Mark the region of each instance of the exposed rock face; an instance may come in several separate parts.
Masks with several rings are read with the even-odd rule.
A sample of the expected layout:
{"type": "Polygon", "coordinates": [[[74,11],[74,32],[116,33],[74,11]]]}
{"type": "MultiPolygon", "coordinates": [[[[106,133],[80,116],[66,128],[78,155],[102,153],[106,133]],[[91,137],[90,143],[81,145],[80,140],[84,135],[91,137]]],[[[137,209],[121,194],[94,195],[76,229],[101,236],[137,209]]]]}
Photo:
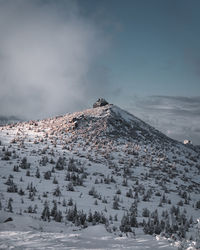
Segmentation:
{"type": "Polygon", "coordinates": [[[109,104],[104,98],[100,98],[93,104],[93,108],[101,107],[106,105],[109,104]]]}

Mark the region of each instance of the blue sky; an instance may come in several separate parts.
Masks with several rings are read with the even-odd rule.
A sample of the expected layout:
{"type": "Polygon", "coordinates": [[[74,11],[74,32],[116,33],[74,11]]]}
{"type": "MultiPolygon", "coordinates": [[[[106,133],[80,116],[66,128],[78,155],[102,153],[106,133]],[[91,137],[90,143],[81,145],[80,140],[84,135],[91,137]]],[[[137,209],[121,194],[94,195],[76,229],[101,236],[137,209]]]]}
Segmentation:
{"type": "Polygon", "coordinates": [[[100,97],[105,97],[108,101],[124,108],[173,138],[180,140],[190,139],[196,144],[200,144],[200,34],[199,30],[200,22],[200,0],[82,0],[29,0],[0,0],[0,115],[13,115],[28,119],[36,119],[79,110],[91,107],[93,102],[100,97]]]}
{"type": "Polygon", "coordinates": [[[103,0],[99,1],[85,0],[87,1],[80,1],[81,7],[84,13],[94,19],[95,22],[102,26],[110,37],[110,46],[100,61],[111,71],[112,84],[116,87],[121,88],[125,94],[129,95],[131,90],[132,94],[147,95],[177,95],[196,96],[200,91],[200,31],[199,33],[200,17],[199,13],[200,7],[200,2],[193,0],[189,1],[179,0],[170,0],[166,1],[154,0],[149,1],[145,0],[111,0],[107,1],[103,0]]]}

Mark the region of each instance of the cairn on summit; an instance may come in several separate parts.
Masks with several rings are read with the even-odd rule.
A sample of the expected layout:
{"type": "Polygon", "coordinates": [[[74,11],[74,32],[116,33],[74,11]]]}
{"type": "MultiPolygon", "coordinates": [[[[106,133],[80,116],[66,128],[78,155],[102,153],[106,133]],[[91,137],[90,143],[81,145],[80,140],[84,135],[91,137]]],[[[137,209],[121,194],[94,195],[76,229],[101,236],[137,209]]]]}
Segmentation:
{"type": "Polygon", "coordinates": [[[108,104],[109,104],[104,98],[100,98],[93,104],[93,108],[95,108],[105,106],[108,104]]]}

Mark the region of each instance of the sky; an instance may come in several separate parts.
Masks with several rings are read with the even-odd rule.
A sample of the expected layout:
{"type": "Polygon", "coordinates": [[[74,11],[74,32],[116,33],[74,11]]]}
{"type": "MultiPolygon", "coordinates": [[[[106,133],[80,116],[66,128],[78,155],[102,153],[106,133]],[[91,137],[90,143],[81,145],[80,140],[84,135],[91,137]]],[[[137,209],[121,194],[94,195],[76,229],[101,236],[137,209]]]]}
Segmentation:
{"type": "Polygon", "coordinates": [[[104,97],[109,101],[127,110],[173,138],[182,141],[186,139],[192,140],[194,144],[200,144],[200,34],[199,30],[200,20],[200,0],[194,0],[93,0],[0,0],[0,115],[5,116],[13,115],[25,119],[37,119],[85,109],[91,107],[98,97],[104,97]]]}

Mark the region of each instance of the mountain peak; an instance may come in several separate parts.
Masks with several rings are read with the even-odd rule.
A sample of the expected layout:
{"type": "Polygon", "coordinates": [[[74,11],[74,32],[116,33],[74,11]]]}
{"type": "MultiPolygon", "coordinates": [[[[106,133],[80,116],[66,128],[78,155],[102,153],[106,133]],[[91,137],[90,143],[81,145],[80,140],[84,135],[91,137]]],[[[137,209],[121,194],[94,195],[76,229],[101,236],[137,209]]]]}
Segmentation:
{"type": "Polygon", "coordinates": [[[75,140],[82,140],[87,141],[89,137],[94,141],[104,140],[105,139],[114,142],[121,141],[132,142],[142,144],[146,144],[150,143],[155,142],[162,144],[174,143],[174,141],[154,128],[128,112],[115,105],[110,104],[106,101],[100,99],[96,101],[97,105],[93,108],[69,114],[59,117],[48,119],[41,122],[42,127],[46,130],[50,131],[54,134],[65,134],[70,137],[72,141],[75,140]]]}

